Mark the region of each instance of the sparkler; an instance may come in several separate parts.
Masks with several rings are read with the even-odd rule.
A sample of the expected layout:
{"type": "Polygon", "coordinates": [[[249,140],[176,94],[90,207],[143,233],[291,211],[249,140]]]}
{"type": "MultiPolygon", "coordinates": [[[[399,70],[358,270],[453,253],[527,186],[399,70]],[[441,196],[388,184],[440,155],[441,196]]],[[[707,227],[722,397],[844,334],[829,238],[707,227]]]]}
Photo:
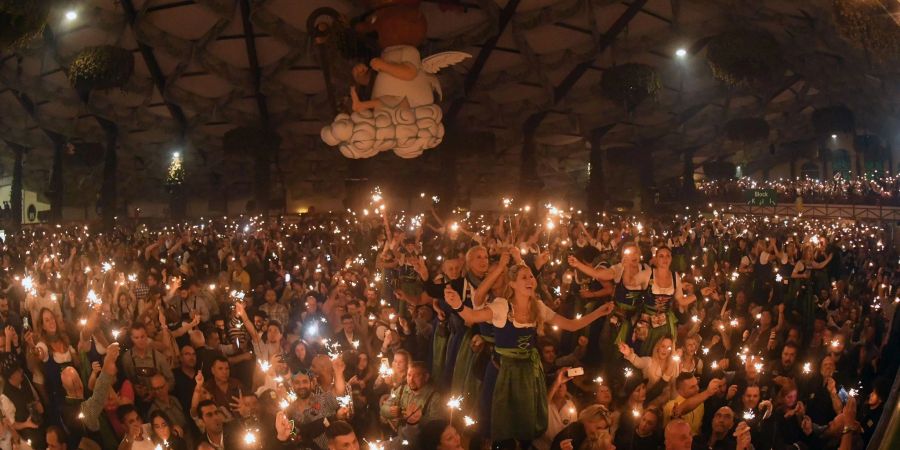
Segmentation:
{"type": "Polygon", "coordinates": [[[745,421],[750,421],[754,420],[756,416],[754,411],[751,409],[752,410],[748,410],[744,411],[743,416],[742,416],[745,421]]]}
{"type": "Polygon", "coordinates": [[[633,374],[633,370],[630,368],[627,367],[623,370],[625,378],[630,378],[633,374]]]}
{"type": "Polygon", "coordinates": [[[456,397],[451,396],[447,403],[447,406],[450,410],[450,421],[452,424],[454,410],[460,410],[462,405],[463,397],[461,396],[454,396],[456,397]]]}
{"type": "Polygon", "coordinates": [[[469,427],[476,424],[477,423],[474,419],[469,416],[464,416],[463,420],[465,427],[469,427]]]}
{"type": "Polygon", "coordinates": [[[807,374],[811,373],[811,363],[807,362],[803,364],[802,369],[803,374],[807,374]]]}
{"type": "Polygon", "coordinates": [[[93,309],[101,305],[102,305],[102,301],[98,296],[93,290],[89,290],[87,294],[86,298],[89,308],[93,309]]]}

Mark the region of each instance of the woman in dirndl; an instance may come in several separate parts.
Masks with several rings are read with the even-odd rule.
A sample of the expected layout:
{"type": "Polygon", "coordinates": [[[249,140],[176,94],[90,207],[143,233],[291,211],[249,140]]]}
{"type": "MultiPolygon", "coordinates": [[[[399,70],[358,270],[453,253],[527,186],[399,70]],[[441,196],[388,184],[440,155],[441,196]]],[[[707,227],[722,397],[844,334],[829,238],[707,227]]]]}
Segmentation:
{"type": "Polygon", "coordinates": [[[649,294],[641,312],[641,319],[650,324],[649,334],[647,339],[643,341],[641,354],[649,354],[658,340],[665,336],[676,338],[676,320],[673,302],[677,302],[678,306],[686,307],[696,300],[695,295],[687,296],[683,294],[681,277],[670,269],[672,258],[671,250],[667,247],[659,247],[654,258],[654,267],[651,272],[649,284],[649,294]]]}
{"type": "Polygon", "coordinates": [[[493,325],[495,342],[491,363],[487,368],[483,385],[478,418],[489,432],[490,438],[502,448],[515,448],[517,441],[521,448],[530,448],[530,442],[545,433],[548,422],[548,412],[545,376],[536,345],[538,335],[543,333],[544,325],[549,324],[567,331],[576,331],[588,325],[595,320],[610,313],[614,307],[609,303],[578,319],[569,319],[558,315],[536,297],[537,280],[527,266],[518,264],[512,266],[506,271],[507,285],[505,298],[497,298],[477,309],[471,309],[465,305],[457,292],[449,289],[444,292],[447,303],[469,323],[489,323],[493,325]]]}
{"type": "Polygon", "coordinates": [[[629,243],[622,246],[621,262],[608,268],[594,268],[580,261],[571,255],[568,259],[569,265],[598,280],[605,281],[611,281],[615,283],[613,297],[615,301],[615,309],[609,320],[608,332],[603,347],[605,355],[615,355],[618,342],[630,342],[633,324],[637,314],[641,309],[645,300],[651,274],[650,267],[640,262],[640,251],[636,244],[629,243]]]}

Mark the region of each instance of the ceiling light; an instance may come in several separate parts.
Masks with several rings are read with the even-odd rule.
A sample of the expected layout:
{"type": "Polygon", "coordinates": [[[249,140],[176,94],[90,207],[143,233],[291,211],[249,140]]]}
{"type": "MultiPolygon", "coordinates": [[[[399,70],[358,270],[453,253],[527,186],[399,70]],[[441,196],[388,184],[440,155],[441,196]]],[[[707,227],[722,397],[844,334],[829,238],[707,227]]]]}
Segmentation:
{"type": "Polygon", "coordinates": [[[837,134],[832,134],[831,137],[833,139],[837,139],[838,135],[837,137],[837,134]]]}
{"type": "Polygon", "coordinates": [[[180,153],[178,152],[174,152],[173,154],[173,158],[180,158],[180,153]]]}
{"type": "Polygon", "coordinates": [[[75,10],[70,10],[65,13],[65,17],[67,21],[73,21],[77,19],[78,18],[78,14],[75,10]]]}
{"type": "Polygon", "coordinates": [[[683,58],[687,56],[687,50],[683,48],[678,48],[675,53],[677,57],[683,58]]]}

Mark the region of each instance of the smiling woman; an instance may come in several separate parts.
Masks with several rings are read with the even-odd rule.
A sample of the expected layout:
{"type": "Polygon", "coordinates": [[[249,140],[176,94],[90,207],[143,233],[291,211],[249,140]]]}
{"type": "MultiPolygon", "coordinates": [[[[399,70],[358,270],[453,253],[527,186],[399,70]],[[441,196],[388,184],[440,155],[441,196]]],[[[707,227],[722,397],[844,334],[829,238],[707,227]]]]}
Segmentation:
{"type": "Polygon", "coordinates": [[[537,298],[535,291],[537,281],[529,268],[518,263],[506,269],[507,287],[507,298],[496,298],[486,306],[474,310],[464,305],[458,293],[448,286],[445,292],[445,301],[469,323],[490,323],[494,328],[495,344],[492,357],[492,364],[488,364],[481,393],[480,414],[483,433],[492,440],[512,445],[516,442],[528,449],[530,442],[543,434],[547,426],[546,386],[542,367],[536,346],[538,335],[543,333],[545,322],[568,331],[577,331],[612,311],[612,305],[608,304],[578,319],[572,320],[558,315],[537,298]]]}

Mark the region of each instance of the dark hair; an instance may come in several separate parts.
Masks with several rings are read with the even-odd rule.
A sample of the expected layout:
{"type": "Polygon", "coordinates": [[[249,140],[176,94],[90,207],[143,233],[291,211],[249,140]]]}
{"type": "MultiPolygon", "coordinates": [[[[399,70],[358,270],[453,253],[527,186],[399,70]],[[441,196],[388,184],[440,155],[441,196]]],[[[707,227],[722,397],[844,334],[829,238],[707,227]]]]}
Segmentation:
{"type": "Polygon", "coordinates": [[[146,325],[141,321],[136,321],[131,324],[129,331],[129,334],[136,330],[142,330],[146,332],[146,325]]]}
{"type": "Polygon", "coordinates": [[[353,319],[352,315],[348,314],[343,314],[340,318],[341,321],[348,319],[352,320],[353,319]]]}
{"type": "Polygon", "coordinates": [[[447,427],[451,425],[447,420],[441,419],[437,419],[425,423],[421,428],[418,448],[422,450],[430,450],[438,448],[440,444],[442,436],[447,427]]]}
{"type": "Polygon", "coordinates": [[[278,321],[273,319],[274,320],[269,320],[266,324],[266,330],[268,330],[268,327],[275,326],[278,328],[279,332],[283,332],[283,328],[282,324],[278,321]]]}
{"type": "Polygon", "coordinates": [[[218,408],[213,400],[209,399],[205,399],[207,400],[203,400],[198,404],[197,408],[197,412],[201,419],[202,419],[202,410],[204,407],[211,406],[218,408]]]}
{"type": "Polygon", "coordinates": [[[211,366],[217,362],[223,362],[227,364],[230,364],[228,360],[224,355],[220,354],[216,354],[214,358],[213,359],[211,366]]]}
{"type": "Polygon", "coordinates": [[[795,351],[799,349],[799,346],[796,344],[792,342],[787,342],[782,346],[785,348],[789,347],[794,349],[795,351]]]}
{"type": "Polygon", "coordinates": [[[137,414],[137,411],[133,404],[124,404],[116,407],[116,416],[120,422],[124,422],[126,417],[129,413],[133,412],[137,414]]]}
{"type": "Polygon", "coordinates": [[[682,384],[684,382],[690,379],[694,379],[695,375],[691,372],[682,372],[677,376],[676,381],[676,388],[679,388],[682,384]]]}
{"type": "Polygon", "coordinates": [[[157,409],[157,410],[153,411],[147,419],[147,422],[150,422],[150,429],[153,430],[153,419],[158,417],[164,421],[168,426],[172,427],[172,422],[169,418],[169,416],[165,413],[157,409]]]}
{"type": "Polygon", "coordinates": [[[329,441],[331,441],[340,436],[345,436],[356,432],[350,424],[345,421],[338,420],[333,422],[325,429],[325,433],[329,441]]]}

